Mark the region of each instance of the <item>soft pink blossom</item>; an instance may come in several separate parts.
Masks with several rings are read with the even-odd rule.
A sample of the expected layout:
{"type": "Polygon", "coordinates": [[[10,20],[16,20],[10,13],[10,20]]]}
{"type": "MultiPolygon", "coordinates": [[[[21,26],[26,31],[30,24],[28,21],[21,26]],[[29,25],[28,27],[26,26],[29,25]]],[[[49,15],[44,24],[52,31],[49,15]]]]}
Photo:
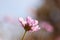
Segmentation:
{"type": "Polygon", "coordinates": [[[19,19],[18,19],[20,23],[21,23],[25,30],[26,31],[36,31],[40,29],[39,24],[38,26],[38,21],[37,20],[33,20],[32,18],[28,16],[25,21],[21,16],[19,19]]]}
{"type": "Polygon", "coordinates": [[[49,32],[53,32],[53,26],[47,22],[40,22],[40,26],[44,29],[49,32]]]}

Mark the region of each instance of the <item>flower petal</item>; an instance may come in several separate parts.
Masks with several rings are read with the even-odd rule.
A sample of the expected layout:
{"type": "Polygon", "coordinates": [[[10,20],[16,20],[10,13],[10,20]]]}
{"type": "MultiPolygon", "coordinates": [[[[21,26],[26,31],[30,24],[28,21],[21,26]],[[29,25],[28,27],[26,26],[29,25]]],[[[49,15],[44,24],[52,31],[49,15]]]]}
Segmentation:
{"type": "Polygon", "coordinates": [[[40,28],[38,24],[36,27],[34,27],[30,28],[34,31],[38,31],[40,28]]]}
{"type": "Polygon", "coordinates": [[[25,24],[28,22],[24,21],[24,20],[21,16],[19,19],[19,20],[22,25],[25,26],[25,24]]]}
{"type": "Polygon", "coordinates": [[[26,20],[30,27],[31,26],[32,26],[33,19],[32,18],[28,16],[26,19],[26,20]]]}
{"type": "Polygon", "coordinates": [[[33,26],[34,26],[38,25],[38,21],[36,20],[34,20],[33,24],[32,22],[33,26]]]}

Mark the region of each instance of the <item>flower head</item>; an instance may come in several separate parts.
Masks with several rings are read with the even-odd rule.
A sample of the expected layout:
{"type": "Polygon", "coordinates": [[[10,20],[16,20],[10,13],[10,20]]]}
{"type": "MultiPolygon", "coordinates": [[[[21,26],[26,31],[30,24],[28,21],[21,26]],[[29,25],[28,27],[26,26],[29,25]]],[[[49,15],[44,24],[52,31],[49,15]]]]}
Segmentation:
{"type": "Polygon", "coordinates": [[[26,31],[36,31],[40,29],[39,24],[38,26],[38,21],[37,20],[33,20],[32,18],[28,16],[25,21],[21,16],[19,19],[18,19],[20,23],[21,23],[25,30],[26,31]]]}

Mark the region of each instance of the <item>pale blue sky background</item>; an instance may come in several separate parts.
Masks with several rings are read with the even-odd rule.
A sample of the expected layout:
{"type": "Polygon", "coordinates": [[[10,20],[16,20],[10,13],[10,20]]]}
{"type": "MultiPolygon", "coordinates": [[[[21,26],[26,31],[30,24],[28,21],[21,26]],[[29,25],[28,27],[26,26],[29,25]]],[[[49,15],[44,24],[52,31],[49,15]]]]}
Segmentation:
{"type": "Polygon", "coordinates": [[[42,2],[39,0],[0,0],[0,17],[5,16],[9,15],[7,16],[17,17],[21,16],[26,17],[28,15],[27,11],[26,11],[28,7],[37,7],[39,3],[40,3],[42,2]],[[39,1],[40,1],[40,2],[39,2],[39,1]]]}

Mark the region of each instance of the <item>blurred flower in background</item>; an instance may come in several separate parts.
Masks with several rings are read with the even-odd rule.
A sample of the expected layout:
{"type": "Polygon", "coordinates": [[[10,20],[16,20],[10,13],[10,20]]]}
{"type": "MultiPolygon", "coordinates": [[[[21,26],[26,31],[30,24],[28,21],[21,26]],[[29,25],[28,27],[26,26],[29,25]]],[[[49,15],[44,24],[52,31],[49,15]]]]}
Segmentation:
{"type": "Polygon", "coordinates": [[[53,30],[54,30],[52,25],[50,23],[46,22],[42,21],[44,22],[40,22],[41,29],[42,28],[44,29],[48,32],[53,32],[53,30]]]}

